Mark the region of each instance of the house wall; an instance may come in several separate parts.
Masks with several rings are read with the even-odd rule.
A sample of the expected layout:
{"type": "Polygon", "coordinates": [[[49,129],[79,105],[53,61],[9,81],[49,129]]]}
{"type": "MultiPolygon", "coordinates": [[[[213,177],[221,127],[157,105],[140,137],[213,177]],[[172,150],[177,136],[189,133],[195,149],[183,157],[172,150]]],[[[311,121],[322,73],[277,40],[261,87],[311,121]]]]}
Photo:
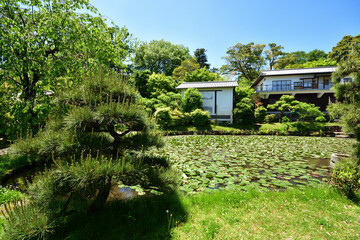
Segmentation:
{"type": "MultiPolygon", "coordinates": [[[[215,119],[222,120],[232,121],[233,101],[233,88],[211,88],[207,89],[205,88],[203,89],[198,89],[200,93],[204,94],[206,92],[208,97],[209,96],[208,92],[214,92],[214,96],[216,90],[216,111],[211,112],[211,116],[215,119]],[[214,115],[221,116],[226,116],[226,118],[218,118],[214,115]]],[[[182,89],[181,92],[181,96],[183,99],[186,89],[182,89]]],[[[215,111],[215,98],[214,99],[214,105],[213,107],[215,111]]]]}
{"type": "MultiPolygon", "coordinates": [[[[314,78],[314,74],[310,74],[308,75],[298,75],[278,76],[272,76],[266,77],[259,82],[256,88],[257,91],[267,91],[265,90],[273,91],[272,87],[273,85],[273,81],[279,81],[290,80],[291,82],[290,89],[288,90],[294,90],[294,82],[300,82],[305,78],[314,78]],[[261,90],[261,85],[263,85],[263,87],[261,90]]],[[[318,85],[317,89],[321,90],[324,89],[328,89],[331,85],[331,83],[330,76],[320,76],[317,81],[318,85]],[[324,79],[328,80],[330,84],[326,86],[325,84],[324,86],[324,79]]]]}

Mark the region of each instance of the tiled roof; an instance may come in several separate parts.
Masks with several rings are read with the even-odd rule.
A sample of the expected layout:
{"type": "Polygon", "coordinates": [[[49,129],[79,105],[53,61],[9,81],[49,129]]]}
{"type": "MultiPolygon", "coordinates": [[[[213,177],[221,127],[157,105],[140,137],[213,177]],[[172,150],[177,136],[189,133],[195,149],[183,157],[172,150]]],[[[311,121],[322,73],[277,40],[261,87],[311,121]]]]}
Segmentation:
{"type": "Polygon", "coordinates": [[[289,75],[297,75],[310,74],[329,73],[333,73],[336,69],[336,67],[323,67],[319,68],[313,68],[293,69],[288,69],[274,70],[262,71],[260,74],[260,76],[270,76],[289,75]]]}
{"type": "Polygon", "coordinates": [[[264,78],[270,76],[278,76],[293,75],[297,75],[316,74],[330,74],[336,71],[336,67],[334,66],[331,67],[324,67],[312,68],[292,69],[271,70],[262,71],[259,76],[252,85],[252,87],[254,87],[264,78]]]}
{"type": "Polygon", "coordinates": [[[197,88],[231,88],[239,86],[237,85],[239,84],[235,81],[218,81],[216,82],[185,82],[179,85],[176,89],[180,89],[197,88]]]}

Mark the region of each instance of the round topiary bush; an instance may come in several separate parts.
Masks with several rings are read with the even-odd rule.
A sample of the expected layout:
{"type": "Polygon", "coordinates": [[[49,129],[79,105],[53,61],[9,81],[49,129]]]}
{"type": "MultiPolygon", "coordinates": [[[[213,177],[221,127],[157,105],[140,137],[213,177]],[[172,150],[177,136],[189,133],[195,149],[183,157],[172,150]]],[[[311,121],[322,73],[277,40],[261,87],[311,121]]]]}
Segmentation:
{"type": "Polygon", "coordinates": [[[191,113],[191,117],[192,121],[195,126],[203,126],[208,124],[209,122],[210,115],[208,111],[204,111],[200,109],[197,109],[192,112],[191,113]]]}
{"type": "Polygon", "coordinates": [[[161,108],[155,111],[154,116],[157,123],[162,127],[167,127],[172,125],[172,122],[171,109],[167,107],[168,108],[161,108]]]}
{"type": "Polygon", "coordinates": [[[202,109],[202,106],[203,102],[201,93],[196,89],[192,88],[190,88],[185,91],[184,96],[182,100],[182,111],[185,112],[191,112],[197,109],[202,109]]]}

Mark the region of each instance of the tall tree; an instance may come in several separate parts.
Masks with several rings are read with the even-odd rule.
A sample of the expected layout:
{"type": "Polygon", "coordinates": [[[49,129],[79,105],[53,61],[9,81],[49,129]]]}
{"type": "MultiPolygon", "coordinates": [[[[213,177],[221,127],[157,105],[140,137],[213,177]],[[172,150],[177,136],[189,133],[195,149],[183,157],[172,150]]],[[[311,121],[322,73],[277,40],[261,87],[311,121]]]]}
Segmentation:
{"type": "Polygon", "coordinates": [[[332,52],[329,53],[329,57],[336,61],[337,62],[339,62],[343,60],[347,60],[350,53],[353,47],[360,44],[360,35],[353,36],[349,35],[347,35],[343,37],[341,41],[338,42],[336,46],[332,48],[332,52]]]}
{"type": "Polygon", "coordinates": [[[272,70],[274,65],[276,64],[277,60],[280,56],[284,54],[281,50],[284,48],[284,47],[280,45],[276,45],[276,43],[269,43],[268,45],[270,49],[269,50],[265,50],[265,59],[268,60],[269,64],[270,70],[272,70]]]}
{"type": "Polygon", "coordinates": [[[189,74],[194,71],[200,68],[200,64],[193,58],[185,60],[184,60],[179,67],[175,68],[172,75],[173,79],[178,80],[176,81],[181,81],[185,78],[186,74],[189,74]]]}
{"type": "Polygon", "coordinates": [[[48,97],[44,94],[44,90],[58,91],[63,86],[80,79],[95,62],[111,67],[121,67],[129,51],[128,39],[129,35],[126,29],[121,29],[117,27],[109,28],[105,22],[87,0],[71,0],[67,1],[57,0],[48,1],[44,0],[35,1],[21,0],[9,0],[0,2],[0,70],[0,83],[11,85],[11,94],[18,97],[18,101],[13,102],[12,113],[15,127],[29,128],[34,129],[46,119],[45,113],[48,109],[48,97]],[[76,13],[80,9],[90,10],[92,14],[76,13]]]}
{"type": "Polygon", "coordinates": [[[332,75],[332,82],[334,83],[335,95],[338,101],[337,103],[330,105],[329,110],[334,114],[340,115],[342,120],[346,123],[347,131],[354,133],[357,142],[355,146],[356,160],[356,164],[359,165],[360,163],[360,45],[354,45],[352,51],[347,55],[346,60],[340,62],[338,66],[336,71],[332,75]],[[349,76],[350,76],[352,80],[344,83],[342,79],[349,76]]]}
{"type": "Polygon", "coordinates": [[[265,44],[255,44],[252,42],[247,44],[243,44],[239,43],[229,48],[227,52],[227,56],[222,57],[224,58],[227,64],[222,66],[222,70],[226,73],[230,73],[234,74],[238,76],[238,80],[244,79],[246,81],[250,83],[256,79],[260,71],[265,64],[265,60],[263,56],[263,51],[265,47],[265,44]]]}
{"type": "Polygon", "coordinates": [[[205,68],[198,69],[190,73],[187,73],[183,80],[185,81],[183,82],[196,82],[215,81],[221,81],[223,80],[219,74],[217,73],[212,73],[204,67],[205,68]]]}
{"type": "Polygon", "coordinates": [[[197,61],[200,65],[200,68],[204,68],[204,67],[209,70],[210,66],[211,65],[206,62],[208,62],[206,53],[204,52],[208,51],[203,48],[199,48],[195,50],[194,55],[197,61]]]}
{"type": "Polygon", "coordinates": [[[181,65],[181,62],[191,57],[188,48],[181,45],[176,45],[166,41],[162,40],[154,40],[147,43],[142,43],[135,51],[135,56],[134,60],[135,68],[140,70],[144,70],[148,69],[152,72],[159,73],[163,73],[167,76],[171,76],[175,68],[181,65]]]}

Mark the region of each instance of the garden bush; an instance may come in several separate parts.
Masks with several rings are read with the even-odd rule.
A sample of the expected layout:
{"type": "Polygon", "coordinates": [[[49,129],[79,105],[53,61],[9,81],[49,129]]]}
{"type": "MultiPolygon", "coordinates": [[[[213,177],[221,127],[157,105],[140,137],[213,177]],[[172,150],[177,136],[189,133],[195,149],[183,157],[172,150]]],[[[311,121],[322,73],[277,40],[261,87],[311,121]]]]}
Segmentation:
{"type": "Polygon", "coordinates": [[[290,120],[287,116],[283,116],[282,118],[282,122],[287,123],[285,122],[290,122],[290,120]]]}
{"type": "Polygon", "coordinates": [[[208,124],[209,122],[210,115],[208,111],[204,111],[200,109],[197,109],[192,112],[191,113],[191,117],[192,121],[195,126],[203,126],[208,124]]]}
{"type": "Polygon", "coordinates": [[[265,121],[267,123],[272,123],[276,121],[277,119],[276,115],[274,114],[268,114],[267,116],[266,114],[265,121]]]}
{"type": "Polygon", "coordinates": [[[261,106],[259,106],[259,107],[255,109],[255,119],[257,123],[262,123],[264,122],[267,115],[267,109],[265,107],[261,106]]]}
{"type": "Polygon", "coordinates": [[[330,182],[337,188],[344,193],[347,197],[352,198],[356,197],[356,193],[359,191],[360,187],[360,167],[350,163],[348,163],[340,164],[342,163],[335,165],[335,167],[332,174],[330,182]]]}
{"type": "Polygon", "coordinates": [[[202,105],[203,103],[202,96],[198,89],[190,88],[185,91],[184,96],[182,100],[182,111],[185,112],[191,112],[197,109],[203,109],[202,105]]]}
{"type": "Polygon", "coordinates": [[[237,124],[243,124],[254,123],[255,121],[254,109],[254,105],[252,100],[248,98],[243,98],[240,102],[236,104],[236,108],[235,106],[233,113],[234,115],[234,122],[237,124]]]}
{"type": "Polygon", "coordinates": [[[169,108],[159,108],[154,114],[155,119],[158,124],[163,127],[167,127],[172,125],[172,117],[170,113],[171,113],[171,109],[169,108]]]}
{"type": "Polygon", "coordinates": [[[326,122],[326,118],[324,116],[320,116],[315,118],[315,122],[326,122]]]}
{"type": "Polygon", "coordinates": [[[181,126],[189,124],[191,122],[191,118],[188,113],[184,113],[177,109],[174,110],[170,112],[170,113],[172,120],[172,125],[177,126],[181,126]]]}

